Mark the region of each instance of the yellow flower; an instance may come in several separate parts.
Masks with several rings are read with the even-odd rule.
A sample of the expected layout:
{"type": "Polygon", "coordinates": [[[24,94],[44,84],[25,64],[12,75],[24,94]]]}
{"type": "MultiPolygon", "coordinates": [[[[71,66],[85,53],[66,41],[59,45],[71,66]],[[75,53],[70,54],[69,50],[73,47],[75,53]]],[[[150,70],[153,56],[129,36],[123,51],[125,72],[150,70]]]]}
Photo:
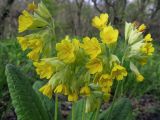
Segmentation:
{"type": "Polygon", "coordinates": [[[111,75],[107,74],[102,74],[98,82],[98,83],[101,87],[102,88],[102,92],[108,93],[109,92],[110,92],[112,84],[113,84],[111,75]]]}
{"type": "Polygon", "coordinates": [[[151,42],[152,40],[151,34],[147,34],[144,39],[146,43],[147,42],[151,42]]]}
{"type": "Polygon", "coordinates": [[[152,44],[150,43],[144,43],[146,44],[142,45],[140,49],[142,53],[143,53],[149,56],[153,54],[154,50],[154,48],[152,44]]]}
{"type": "Polygon", "coordinates": [[[78,51],[80,46],[80,43],[78,39],[74,38],[72,41],[75,51],[78,51]]]}
{"type": "Polygon", "coordinates": [[[31,15],[25,10],[21,13],[23,14],[19,16],[18,21],[19,25],[18,30],[20,32],[22,32],[28,29],[33,23],[33,19],[31,15]]]}
{"type": "Polygon", "coordinates": [[[127,76],[127,72],[125,68],[122,66],[117,64],[116,63],[112,69],[111,74],[114,80],[116,78],[118,80],[123,80],[123,77],[127,76]]]}
{"type": "Polygon", "coordinates": [[[89,37],[87,37],[83,38],[84,45],[83,43],[82,46],[82,47],[89,56],[90,54],[91,59],[92,58],[98,57],[96,56],[98,55],[101,53],[101,49],[100,45],[98,41],[95,37],[90,39],[89,37]]]}
{"type": "Polygon", "coordinates": [[[32,60],[34,61],[38,61],[39,57],[39,50],[38,52],[35,48],[35,50],[33,50],[27,54],[27,57],[32,60]]]}
{"type": "Polygon", "coordinates": [[[18,29],[19,32],[24,32],[26,30],[31,29],[35,29],[41,27],[43,27],[49,24],[47,21],[37,15],[32,15],[25,10],[21,13],[23,14],[19,16],[18,21],[18,26],[19,24],[18,29]]]}
{"type": "Polygon", "coordinates": [[[106,27],[100,32],[100,36],[102,40],[102,42],[108,44],[106,45],[111,44],[117,42],[118,37],[118,33],[119,33],[117,29],[114,29],[112,26],[108,26],[106,27]]]}
{"type": "Polygon", "coordinates": [[[36,67],[36,71],[38,75],[40,75],[41,80],[43,78],[45,78],[50,79],[54,72],[54,68],[53,67],[49,62],[42,61],[40,62],[34,62],[34,66],[36,67]]]}
{"type": "Polygon", "coordinates": [[[37,52],[41,52],[43,47],[43,43],[41,39],[39,38],[29,38],[28,43],[30,44],[28,45],[29,47],[30,48],[37,51],[37,52]]]}
{"type": "Polygon", "coordinates": [[[101,85],[105,85],[106,84],[110,86],[112,85],[112,79],[111,75],[107,74],[102,74],[99,80],[99,84],[101,85]],[[108,81],[109,83],[110,84],[107,83],[108,81]]]}
{"type": "Polygon", "coordinates": [[[139,62],[141,65],[145,65],[147,62],[147,58],[143,58],[139,60],[139,62]]]}
{"type": "Polygon", "coordinates": [[[40,53],[41,52],[43,47],[43,43],[41,39],[42,38],[36,38],[32,36],[28,36],[24,37],[17,37],[17,39],[19,43],[20,44],[23,51],[27,49],[28,48],[29,48],[37,52],[38,53],[39,52],[40,53]]]}
{"type": "Polygon", "coordinates": [[[104,13],[102,15],[101,13],[99,17],[97,16],[95,16],[92,20],[92,26],[93,26],[101,30],[102,29],[105,27],[108,21],[108,14],[104,13]]]}
{"type": "Polygon", "coordinates": [[[27,55],[29,58],[30,59],[34,61],[38,61],[40,53],[42,52],[43,47],[43,43],[41,39],[39,38],[29,37],[25,37],[23,38],[18,38],[18,39],[21,44],[22,49],[24,50],[28,48],[32,49],[31,50],[27,55]]]}
{"type": "Polygon", "coordinates": [[[80,89],[80,94],[84,95],[89,96],[91,92],[90,88],[86,85],[80,89]]]}
{"type": "Polygon", "coordinates": [[[95,59],[90,59],[90,61],[86,64],[86,68],[88,68],[90,73],[90,74],[94,74],[98,72],[101,72],[103,68],[102,63],[102,61],[98,58],[93,58],[95,59]]]}
{"type": "Polygon", "coordinates": [[[47,84],[43,86],[38,90],[41,92],[43,93],[41,94],[48,96],[51,100],[52,96],[52,86],[49,84],[47,84]]]}
{"type": "Polygon", "coordinates": [[[132,22],[132,25],[136,28],[141,24],[137,21],[133,21],[135,22],[132,22]]]}
{"type": "Polygon", "coordinates": [[[37,6],[34,2],[34,0],[32,3],[28,4],[27,9],[29,11],[33,11],[38,8],[37,7],[37,6]]]}
{"type": "Polygon", "coordinates": [[[136,78],[138,82],[142,82],[144,79],[144,77],[140,74],[138,74],[137,73],[136,78]]]}
{"type": "Polygon", "coordinates": [[[132,72],[136,75],[136,79],[138,82],[142,82],[144,79],[144,78],[140,73],[137,67],[131,62],[130,63],[130,68],[132,72]]]}
{"type": "Polygon", "coordinates": [[[73,94],[69,94],[68,97],[68,101],[69,101],[73,102],[78,100],[78,96],[77,93],[71,93],[73,94]]]}
{"type": "Polygon", "coordinates": [[[19,43],[20,44],[23,51],[25,51],[28,47],[28,42],[25,37],[17,37],[17,39],[19,43]]]}
{"type": "Polygon", "coordinates": [[[66,63],[71,63],[75,61],[74,48],[73,44],[71,43],[69,39],[65,39],[60,42],[62,43],[57,43],[56,45],[56,49],[58,53],[57,54],[58,58],[66,63]]]}
{"type": "Polygon", "coordinates": [[[68,90],[66,85],[61,84],[59,85],[55,88],[54,93],[64,93],[62,94],[66,95],[68,94],[68,90]]]}
{"type": "Polygon", "coordinates": [[[146,28],[146,26],[147,25],[143,24],[139,26],[138,29],[139,32],[143,32],[146,28]]]}

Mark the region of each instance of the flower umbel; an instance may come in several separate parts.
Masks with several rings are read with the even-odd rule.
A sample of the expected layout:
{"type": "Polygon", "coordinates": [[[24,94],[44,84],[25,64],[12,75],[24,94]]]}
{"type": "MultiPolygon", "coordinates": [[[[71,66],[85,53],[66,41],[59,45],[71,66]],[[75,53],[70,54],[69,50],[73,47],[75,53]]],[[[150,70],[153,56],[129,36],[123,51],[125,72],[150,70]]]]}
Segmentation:
{"type": "MultiPolygon", "coordinates": [[[[92,25],[99,30],[100,39],[94,36],[88,37],[77,36],[70,39],[68,35],[58,43],[55,30],[56,25],[55,24],[52,16],[46,6],[41,1],[37,6],[33,3],[28,5],[28,11],[24,10],[19,17],[18,21],[19,25],[18,30],[21,34],[22,31],[24,36],[17,37],[19,43],[23,51],[28,50],[25,52],[29,51],[27,55],[34,63],[35,68],[37,73],[41,79],[48,79],[47,83],[39,90],[43,94],[51,98],[53,94],[57,94],[56,101],[59,95],[65,95],[68,97],[68,101],[74,102],[81,98],[86,98],[86,111],[92,111],[96,109],[102,99],[108,101],[111,95],[111,89],[115,79],[119,81],[124,79],[127,75],[128,68],[123,67],[123,65],[127,66],[130,61],[130,69],[134,74],[138,83],[144,80],[143,76],[135,65],[142,64],[146,64],[148,58],[153,54],[154,50],[153,44],[151,43],[152,39],[151,34],[144,35],[143,31],[147,28],[143,23],[141,26],[126,22],[125,27],[125,42],[121,41],[121,44],[116,44],[118,39],[119,31],[112,27],[112,23],[108,24],[108,14],[100,14],[100,16],[95,16],[92,20],[92,25]]],[[[126,82],[120,82],[123,83],[116,86],[126,84],[126,82]]]]}

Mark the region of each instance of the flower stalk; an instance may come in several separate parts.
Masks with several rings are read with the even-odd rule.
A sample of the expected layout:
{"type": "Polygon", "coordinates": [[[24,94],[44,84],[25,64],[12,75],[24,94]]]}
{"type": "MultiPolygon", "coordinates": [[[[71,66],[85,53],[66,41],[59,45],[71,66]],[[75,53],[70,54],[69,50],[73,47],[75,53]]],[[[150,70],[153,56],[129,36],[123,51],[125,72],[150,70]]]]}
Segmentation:
{"type": "Polygon", "coordinates": [[[94,120],[98,120],[99,116],[99,114],[101,106],[101,100],[98,102],[98,106],[95,114],[94,120]]]}
{"type": "Polygon", "coordinates": [[[55,94],[55,109],[54,120],[58,120],[58,94],[55,94]]]}
{"type": "Polygon", "coordinates": [[[107,117],[107,120],[110,120],[112,116],[112,113],[115,102],[117,97],[120,86],[122,81],[118,81],[115,91],[115,93],[113,97],[113,101],[111,105],[111,107],[109,111],[109,113],[107,117]]]}
{"type": "Polygon", "coordinates": [[[82,115],[82,120],[85,120],[85,112],[86,102],[86,98],[84,98],[83,102],[83,106],[82,110],[83,108],[82,115]]]}
{"type": "Polygon", "coordinates": [[[70,120],[75,120],[75,105],[73,101],[72,106],[72,119],[70,120]]]}

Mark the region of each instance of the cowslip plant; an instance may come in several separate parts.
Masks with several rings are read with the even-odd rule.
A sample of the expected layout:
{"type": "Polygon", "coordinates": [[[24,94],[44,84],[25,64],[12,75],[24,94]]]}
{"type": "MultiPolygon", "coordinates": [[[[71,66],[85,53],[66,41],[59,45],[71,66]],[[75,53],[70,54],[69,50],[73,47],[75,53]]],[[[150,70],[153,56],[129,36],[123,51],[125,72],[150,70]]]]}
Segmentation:
{"type": "MultiPolygon", "coordinates": [[[[154,50],[152,43],[152,38],[149,32],[146,36],[144,32],[146,28],[145,24],[139,25],[136,23],[125,23],[125,31],[123,44],[118,44],[119,31],[109,23],[109,17],[107,13],[103,13],[98,16],[95,16],[92,20],[92,26],[98,29],[99,35],[98,37],[92,36],[88,36],[82,37],[82,40],[66,35],[60,42],[56,38],[54,20],[46,6],[42,2],[37,5],[33,3],[28,5],[27,10],[22,11],[22,13],[19,17],[18,21],[19,25],[18,27],[19,35],[17,39],[20,44],[23,51],[28,51],[27,57],[32,60],[35,67],[36,71],[40,78],[46,80],[46,84],[39,89],[40,92],[51,99],[54,93],[56,101],[55,110],[55,120],[57,120],[57,114],[58,96],[63,95],[68,97],[68,101],[72,102],[73,104],[80,99],[84,99],[85,103],[84,107],[85,111],[83,112],[89,112],[93,111],[97,109],[94,119],[97,120],[99,112],[100,107],[103,102],[109,102],[111,95],[111,90],[114,83],[117,83],[115,92],[113,98],[113,102],[110,109],[108,113],[107,120],[110,120],[116,97],[118,93],[119,88],[123,85],[124,78],[128,75],[129,70],[125,67],[125,63],[130,63],[130,70],[134,73],[136,81],[134,82],[141,82],[145,79],[138,69],[137,65],[143,65],[147,63],[147,59],[153,54],[154,50]],[[114,53],[116,47],[121,47],[122,53],[114,53]],[[121,54],[124,56],[119,56],[121,54]]],[[[72,111],[72,119],[74,119],[74,105],[72,111]]]]}

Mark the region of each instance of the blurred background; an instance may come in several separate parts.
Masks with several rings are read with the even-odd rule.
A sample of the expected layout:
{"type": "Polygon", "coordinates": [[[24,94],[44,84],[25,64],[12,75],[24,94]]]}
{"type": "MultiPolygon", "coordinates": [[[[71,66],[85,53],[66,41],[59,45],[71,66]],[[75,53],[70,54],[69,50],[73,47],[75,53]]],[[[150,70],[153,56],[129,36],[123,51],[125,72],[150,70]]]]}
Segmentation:
{"type": "MultiPolygon", "coordinates": [[[[124,31],[124,27],[125,21],[132,22],[136,21],[141,24],[143,23],[147,25],[147,29],[146,32],[150,32],[154,40],[154,44],[156,48],[155,54],[153,56],[145,67],[141,67],[142,72],[145,77],[144,83],[139,84],[135,83],[133,76],[128,77],[129,80],[134,82],[126,85],[126,94],[133,102],[133,107],[136,120],[160,120],[160,52],[159,48],[160,32],[160,0],[42,0],[46,5],[51,12],[55,20],[56,32],[58,40],[64,37],[66,34],[72,36],[98,36],[98,32],[91,25],[91,20],[95,15],[99,15],[101,13],[109,13],[109,20],[115,27],[119,29],[120,33],[120,38],[123,39],[124,31]],[[129,88],[133,88],[132,90],[129,88]]],[[[34,80],[39,78],[36,75],[31,61],[26,58],[26,53],[22,52],[16,40],[17,32],[17,20],[22,10],[26,9],[28,3],[32,3],[32,0],[0,0],[0,118],[3,120],[16,120],[16,115],[12,106],[6,82],[5,71],[5,64],[11,63],[20,66],[21,70],[26,74],[33,79],[32,84],[34,80]]],[[[37,3],[41,0],[34,0],[35,3],[37,3]]]]}
{"type": "MultiPolygon", "coordinates": [[[[160,33],[160,1],[158,0],[43,0],[41,1],[45,1],[45,2],[56,20],[57,33],[61,34],[82,35],[87,35],[93,33],[93,29],[90,22],[92,17],[101,13],[107,12],[109,14],[110,18],[109,18],[111,23],[113,24],[123,32],[123,30],[122,26],[124,26],[124,22],[127,21],[131,22],[136,21],[141,23],[145,23],[147,25],[148,29],[152,34],[154,39],[157,40],[160,36],[159,31],[160,33]]],[[[17,32],[17,19],[19,15],[20,15],[22,10],[26,8],[27,4],[32,2],[32,0],[0,0],[0,37],[1,39],[5,38],[10,38],[15,36],[17,32]]],[[[40,1],[34,0],[36,4],[40,1]]]]}

